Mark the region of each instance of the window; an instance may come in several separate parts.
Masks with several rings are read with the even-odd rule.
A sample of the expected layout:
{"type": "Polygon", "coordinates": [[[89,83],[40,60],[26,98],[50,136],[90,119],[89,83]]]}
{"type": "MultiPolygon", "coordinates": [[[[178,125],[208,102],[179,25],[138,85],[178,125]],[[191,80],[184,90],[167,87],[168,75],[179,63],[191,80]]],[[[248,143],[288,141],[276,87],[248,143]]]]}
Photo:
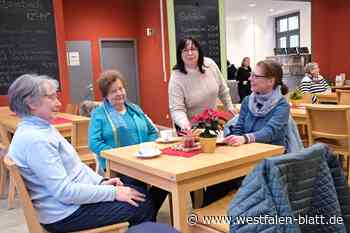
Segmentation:
{"type": "Polygon", "coordinates": [[[276,48],[280,48],[299,47],[300,45],[300,14],[299,12],[291,14],[282,16],[275,18],[275,24],[276,44],[276,48]]]}

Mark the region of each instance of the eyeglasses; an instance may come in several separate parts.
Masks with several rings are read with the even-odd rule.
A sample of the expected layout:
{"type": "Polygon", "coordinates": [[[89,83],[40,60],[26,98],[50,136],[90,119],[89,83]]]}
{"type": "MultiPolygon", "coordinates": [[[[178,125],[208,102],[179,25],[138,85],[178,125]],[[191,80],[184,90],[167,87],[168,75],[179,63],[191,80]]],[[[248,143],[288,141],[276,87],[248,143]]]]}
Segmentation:
{"type": "Polygon", "coordinates": [[[252,72],[250,77],[256,79],[266,78],[266,76],[264,75],[258,75],[253,72],[252,72]]]}
{"type": "Polygon", "coordinates": [[[53,101],[58,99],[58,97],[57,93],[52,93],[54,94],[47,94],[43,96],[50,98],[48,99],[52,100],[53,100],[53,101]]]}
{"type": "Polygon", "coordinates": [[[192,53],[196,52],[199,50],[196,48],[190,48],[188,49],[184,49],[183,48],[182,53],[186,53],[187,54],[191,52],[192,53]]]}

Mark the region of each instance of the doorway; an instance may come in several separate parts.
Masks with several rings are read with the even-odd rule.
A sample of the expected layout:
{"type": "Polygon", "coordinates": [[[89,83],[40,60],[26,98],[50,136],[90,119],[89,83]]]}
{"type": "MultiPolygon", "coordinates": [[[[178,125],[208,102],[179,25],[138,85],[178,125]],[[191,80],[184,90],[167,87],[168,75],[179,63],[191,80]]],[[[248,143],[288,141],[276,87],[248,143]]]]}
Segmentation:
{"type": "Polygon", "coordinates": [[[136,39],[101,39],[100,42],[101,59],[101,63],[102,70],[115,69],[119,70],[122,74],[127,84],[127,99],[132,102],[140,105],[139,92],[139,82],[138,73],[137,58],[136,39]]]}

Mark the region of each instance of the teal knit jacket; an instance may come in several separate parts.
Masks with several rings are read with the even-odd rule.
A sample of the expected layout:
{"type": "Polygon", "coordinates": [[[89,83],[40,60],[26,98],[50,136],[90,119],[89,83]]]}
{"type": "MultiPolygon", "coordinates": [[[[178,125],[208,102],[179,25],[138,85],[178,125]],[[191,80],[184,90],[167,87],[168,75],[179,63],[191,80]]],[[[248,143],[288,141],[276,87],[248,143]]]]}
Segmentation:
{"type": "MultiPolygon", "coordinates": [[[[106,165],[105,159],[101,157],[101,151],[119,147],[121,146],[115,141],[113,133],[112,128],[107,118],[106,114],[104,110],[103,105],[101,105],[94,110],[91,117],[88,134],[89,138],[89,146],[90,150],[94,152],[97,156],[99,163],[100,169],[105,169],[106,165]]],[[[132,116],[136,124],[140,143],[144,142],[153,141],[158,137],[157,130],[153,124],[148,119],[140,107],[135,104],[130,103],[126,103],[126,107],[132,116]]],[[[118,137],[126,137],[126,135],[122,135],[118,132],[118,137]]]]}

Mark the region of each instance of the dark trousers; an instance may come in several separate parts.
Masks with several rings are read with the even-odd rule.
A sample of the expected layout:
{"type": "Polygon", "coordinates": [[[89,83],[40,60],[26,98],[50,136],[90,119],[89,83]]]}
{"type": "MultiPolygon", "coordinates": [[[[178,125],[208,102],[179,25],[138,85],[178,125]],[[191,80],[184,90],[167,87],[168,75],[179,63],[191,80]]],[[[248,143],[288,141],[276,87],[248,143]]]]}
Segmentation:
{"type": "Polygon", "coordinates": [[[88,229],[124,222],[129,222],[130,225],[134,225],[148,221],[155,221],[156,214],[154,205],[151,198],[147,198],[151,195],[144,189],[136,186],[134,188],[147,195],[146,200],[145,202],[139,202],[139,207],[132,206],[129,203],[116,201],[110,202],[104,202],[81,205],[79,209],[69,216],[57,222],[50,224],[43,224],[43,227],[48,231],[54,233],[61,233],[77,231],[88,229]]]}
{"type": "MultiPolygon", "coordinates": [[[[148,192],[153,202],[155,209],[156,216],[157,214],[162,205],[168,194],[168,192],[164,190],[154,186],[151,186],[148,192]]],[[[129,177],[125,175],[119,174],[118,176],[124,184],[126,186],[135,186],[143,188],[143,189],[147,189],[147,184],[143,182],[133,178],[129,177]]]]}

